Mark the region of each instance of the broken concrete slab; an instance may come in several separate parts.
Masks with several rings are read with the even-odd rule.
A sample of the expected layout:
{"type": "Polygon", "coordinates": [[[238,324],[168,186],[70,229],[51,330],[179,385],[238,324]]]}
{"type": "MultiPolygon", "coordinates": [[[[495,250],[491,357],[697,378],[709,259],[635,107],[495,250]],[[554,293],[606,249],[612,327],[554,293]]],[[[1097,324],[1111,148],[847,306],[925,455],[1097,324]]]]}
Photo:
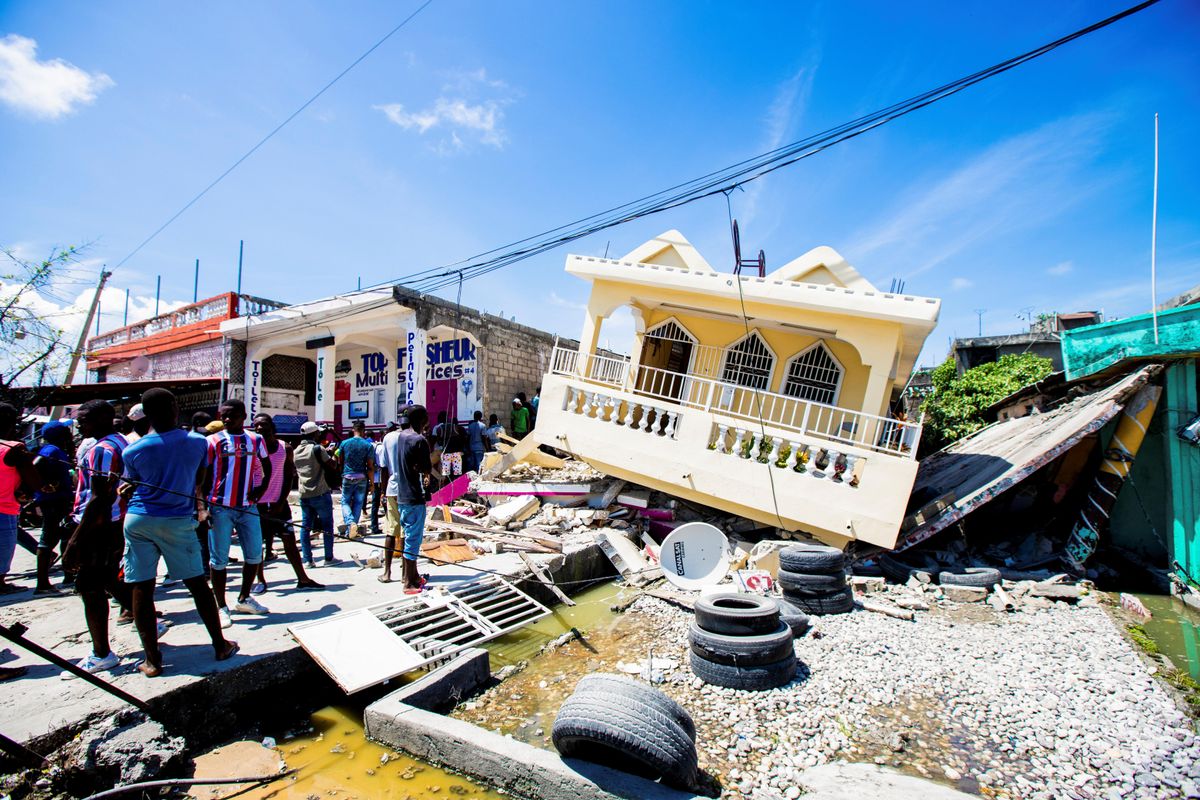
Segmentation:
{"type": "Polygon", "coordinates": [[[461,652],[442,665],[409,684],[389,694],[388,698],[428,711],[436,711],[451,707],[472,694],[491,679],[489,652],[482,648],[470,648],[461,652]]]}
{"type": "Polygon", "coordinates": [[[888,768],[872,764],[836,762],[805,769],[796,782],[809,791],[802,796],[808,800],[978,800],[977,795],[965,793],[932,781],[903,774],[888,768]]]}
{"type": "Polygon", "coordinates": [[[369,738],[434,764],[445,767],[503,790],[515,796],[539,800],[578,800],[584,798],[603,800],[699,800],[697,795],[672,789],[646,779],[601,766],[573,759],[563,759],[557,754],[484,729],[473,724],[413,707],[389,695],[367,707],[364,714],[364,725],[369,738]]]}
{"type": "Polygon", "coordinates": [[[1028,595],[1035,597],[1039,597],[1057,601],[1076,602],[1084,595],[1081,586],[1073,585],[1042,583],[1036,583],[1029,588],[1028,595]]]}
{"type": "Polygon", "coordinates": [[[886,588],[886,579],[880,576],[867,576],[853,575],[850,579],[850,584],[853,590],[858,594],[884,592],[886,588]]]}
{"type": "Polygon", "coordinates": [[[111,780],[113,784],[139,782],[152,779],[183,760],[186,743],[183,738],[169,735],[163,727],[139,711],[126,710],[101,719],[88,726],[62,750],[63,762],[68,781],[74,773],[85,777],[90,781],[111,780]]]}
{"type": "Polygon", "coordinates": [[[514,521],[519,522],[532,516],[540,506],[540,501],[532,495],[523,495],[505,502],[491,509],[488,513],[488,519],[497,525],[505,526],[514,521]]]}
{"type": "Polygon", "coordinates": [[[661,567],[650,565],[638,545],[619,532],[610,530],[601,530],[596,533],[596,542],[626,581],[633,586],[641,586],[663,576],[661,567]]]}
{"type": "Polygon", "coordinates": [[[946,599],[959,603],[980,602],[984,601],[988,594],[987,589],[979,587],[952,585],[942,585],[941,589],[946,599]]]}
{"type": "MultiPolygon", "coordinates": [[[[254,741],[238,741],[218,748],[195,759],[194,778],[217,780],[250,777],[265,777],[277,774],[287,769],[278,750],[254,741]]],[[[197,800],[220,800],[239,796],[257,784],[250,782],[220,785],[203,785],[190,788],[188,793],[197,800]]]]}

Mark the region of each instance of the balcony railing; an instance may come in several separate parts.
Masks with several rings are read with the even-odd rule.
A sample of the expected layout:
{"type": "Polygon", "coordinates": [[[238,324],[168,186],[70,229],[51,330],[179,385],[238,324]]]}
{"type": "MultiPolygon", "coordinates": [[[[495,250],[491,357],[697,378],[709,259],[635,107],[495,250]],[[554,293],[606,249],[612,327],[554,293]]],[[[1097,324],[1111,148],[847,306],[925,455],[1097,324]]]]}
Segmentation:
{"type": "Polygon", "coordinates": [[[552,373],[582,379],[591,383],[620,389],[664,403],[699,409],[738,420],[771,426],[783,432],[910,458],[914,457],[921,430],[920,425],[720,381],[695,375],[687,375],[659,368],[640,366],[633,368],[628,360],[588,354],[585,361],[577,351],[557,346],[551,364],[552,373]]]}

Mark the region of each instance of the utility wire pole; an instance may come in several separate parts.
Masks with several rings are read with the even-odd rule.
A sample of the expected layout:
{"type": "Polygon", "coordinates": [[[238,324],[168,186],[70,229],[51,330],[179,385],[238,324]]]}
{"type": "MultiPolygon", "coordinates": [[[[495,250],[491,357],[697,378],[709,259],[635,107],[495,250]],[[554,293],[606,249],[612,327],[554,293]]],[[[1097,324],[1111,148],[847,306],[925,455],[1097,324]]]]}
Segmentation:
{"type": "MultiPolygon", "coordinates": [[[[71,355],[63,383],[68,386],[72,383],[79,362],[84,350],[89,330],[98,309],[103,290],[112,273],[102,268],[98,284],[94,293],[87,316],[81,328],[77,343],[71,355]]],[[[50,409],[50,418],[55,419],[59,417],[62,411],[62,406],[55,406],[50,409]]]]}
{"type": "Polygon", "coordinates": [[[987,309],[974,309],[974,311],[978,317],[978,336],[982,337],[982,317],[984,313],[986,313],[987,309]]]}

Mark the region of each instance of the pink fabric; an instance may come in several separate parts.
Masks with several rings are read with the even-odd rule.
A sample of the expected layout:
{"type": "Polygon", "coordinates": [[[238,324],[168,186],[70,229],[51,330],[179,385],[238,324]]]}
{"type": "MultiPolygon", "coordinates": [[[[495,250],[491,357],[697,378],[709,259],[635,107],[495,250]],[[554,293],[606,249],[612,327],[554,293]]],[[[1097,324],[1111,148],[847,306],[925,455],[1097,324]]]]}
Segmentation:
{"type": "Polygon", "coordinates": [[[10,442],[0,442],[0,513],[9,514],[20,514],[20,505],[16,499],[16,492],[20,485],[20,474],[16,468],[3,463],[10,449],[14,448],[14,444],[10,442]]]}
{"type": "MultiPolygon", "coordinates": [[[[282,497],[284,465],[286,458],[286,444],[278,440],[276,452],[268,454],[268,459],[271,465],[271,475],[266,490],[260,499],[259,503],[275,503],[282,497]]],[[[255,486],[260,485],[262,481],[261,468],[255,468],[255,486]]]]}

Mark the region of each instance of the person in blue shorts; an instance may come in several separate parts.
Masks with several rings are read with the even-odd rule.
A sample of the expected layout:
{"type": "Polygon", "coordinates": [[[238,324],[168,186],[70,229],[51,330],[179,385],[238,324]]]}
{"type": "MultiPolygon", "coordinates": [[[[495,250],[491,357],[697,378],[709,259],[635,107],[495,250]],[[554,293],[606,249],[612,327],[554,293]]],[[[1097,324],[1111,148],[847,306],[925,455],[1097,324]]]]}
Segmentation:
{"type": "Polygon", "coordinates": [[[178,428],[178,404],[172,392],[157,387],[142,394],[142,405],[153,430],[123,451],[125,492],[129,497],[125,526],[124,582],[132,585],[133,613],[146,658],[137,668],[149,678],[162,674],[163,658],[158,643],[154,599],[159,557],[163,558],[170,574],[184,583],[209,634],[217,661],[229,659],[238,649],[237,643],[224,639],[215,598],[204,576],[204,567],[197,538],[195,512],[204,513],[201,486],[206,468],[208,443],[204,437],[178,428]]]}

